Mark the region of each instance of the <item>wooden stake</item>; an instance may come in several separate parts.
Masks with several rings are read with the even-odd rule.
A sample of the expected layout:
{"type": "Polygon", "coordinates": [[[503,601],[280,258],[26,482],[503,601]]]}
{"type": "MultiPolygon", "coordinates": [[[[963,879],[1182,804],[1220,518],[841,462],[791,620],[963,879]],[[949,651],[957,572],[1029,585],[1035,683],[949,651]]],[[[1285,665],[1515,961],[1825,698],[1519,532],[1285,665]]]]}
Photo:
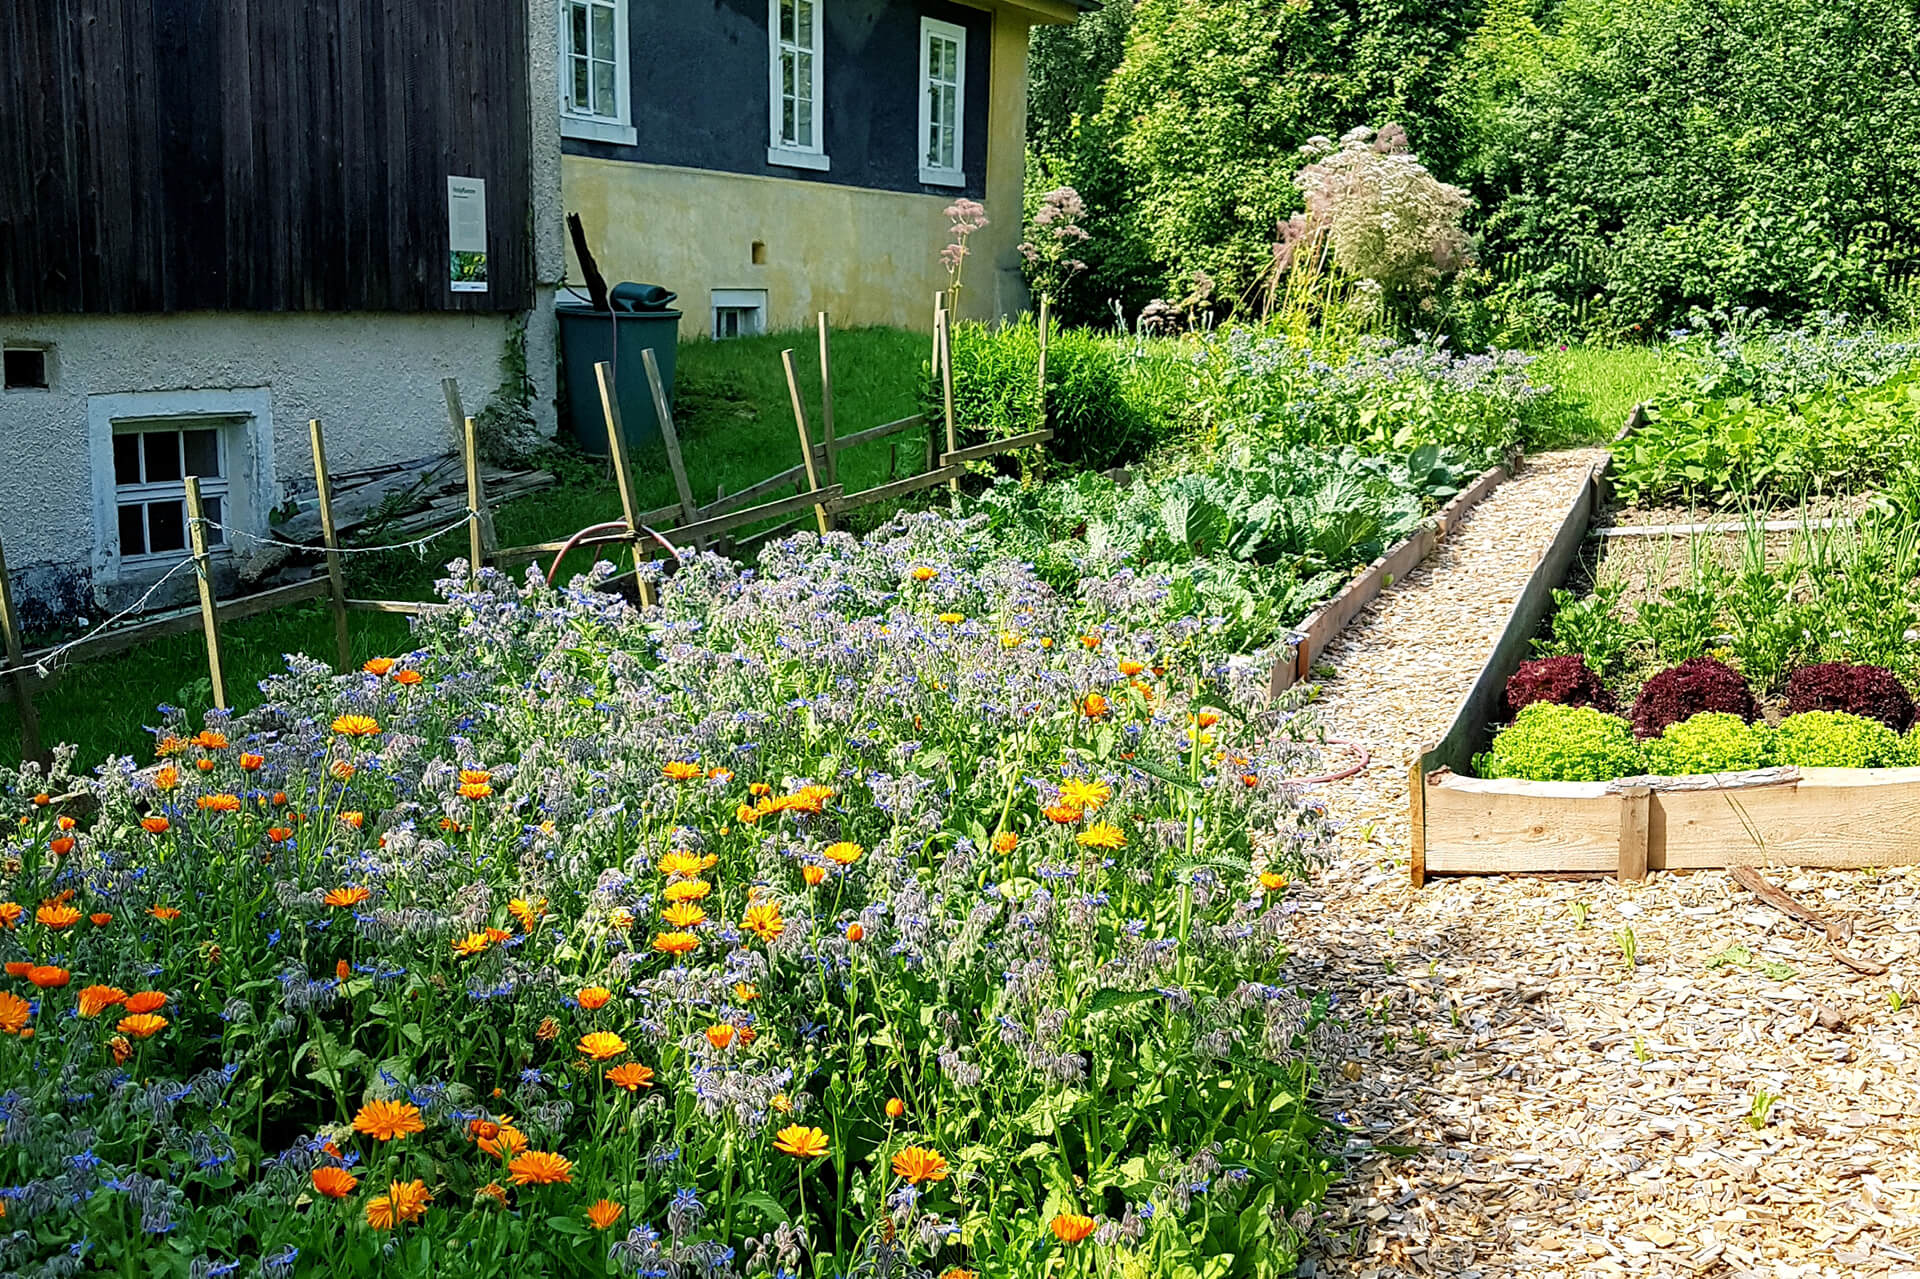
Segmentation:
{"type": "Polygon", "coordinates": [[[310,440],[322,528],[337,653],[336,669],[343,673],[348,669],[351,659],[343,568],[332,502],[331,484],[324,444],[322,422],[318,419],[310,419],[310,440]]]}
{"type": "Polygon", "coordinates": [[[45,758],[42,746],[37,712],[32,701],[32,692],[36,681],[33,672],[24,669],[24,645],[20,626],[13,602],[4,551],[0,548],[0,642],[0,651],[12,673],[11,679],[22,734],[22,759],[42,762],[45,758]]]}
{"type": "Polygon", "coordinates": [[[208,549],[199,476],[186,476],[184,482],[192,553],[196,566],[203,632],[205,637],[213,698],[216,707],[224,711],[228,707],[218,632],[218,613],[208,549]]]}
{"type": "MultiPolygon", "coordinates": [[[[467,420],[456,378],[445,378],[443,382],[443,395],[446,402],[451,430],[458,446],[467,449],[467,420]]],[[[484,488],[481,489],[482,502],[475,508],[479,511],[484,546],[490,553],[499,547],[491,512],[484,502],[484,488]]]]}
{"type": "Polygon", "coordinates": [[[1038,319],[1038,345],[1037,374],[1040,426],[1046,427],[1046,411],[1047,389],[1046,375],[1050,300],[1044,293],[1040,300],[1038,319]]]}
{"type": "MultiPolygon", "coordinates": [[[[627,459],[625,435],[616,393],[612,365],[602,360],[594,366],[609,436],[609,456],[613,468],[636,573],[640,564],[638,512],[627,459]]],[[[642,606],[651,606],[654,601],[650,584],[641,579],[638,583],[642,606]]]]}
{"type": "Polygon", "coordinates": [[[936,290],[933,297],[933,336],[931,362],[931,371],[934,378],[939,378],[941,369],[942,351],[940,336],[941,328],[941,317],[945,307],[945,294],[943,290],[936,290]]]}
{"type": "Polygon", "coordinates": [[[836,435],[830,362],[829,329],[829,314],[823,310],[817,316],[821,382],[823,447],[825,462],[825,479],[828,486],[837,483],[836,435]]]}
{"type": "MultiPolygon", "coordinates": [[[[698,522],[699,517],[690,486],[675,426],[653,349],[642,349],[642,359],[681,509],[683,523],[690,525],[698,522]]],[[[695,537],[695,550],[705,550],[704,538],[695,537]]]]}
{"type": "MultiPolygon", "coordinates": [[[[818,492],[821,487],[804,413],[804,406],[797,379],[792,349],[785,349],[781,356],[790,393],[791,404],[797,427],[805,472],[810,492],[818,492]]],[[[819,531],[823,535],[831,531],[834,524],[825,504],[815,504],[815,509],[819,531]]]]}
{"type": "Polygon", "coordinates": [[[1623,788],[1617,877],[1620,882],[1635,882],[1647,878],[1649,855],[1650,799],[1651,791],[1646,785],[1623,788]]]}
{"type": "MultiPolygon", "coordinates": [[[[958,448],[955,417],[951,339],[952,335],[951,314],[943,308],[939,315],[939,345],[942,353],[941,366],[946,452],[955,452],[958,448]]],[[[960,480],[956,474],[949,482],[950,493],[957,494],[960,490],[960,480]]]]}
{"type": "Polygon", "coordinates": [[[1416,889],[1422,888],[1426,880],[1426,801],[1424,768],[1425,752],[1417,749],[1409,767],[1410,825],[1410,869],[1412,886],[1416,889]]]}
{"type": "Polygon", "coordinates": [[[464,450],[469,513],[468,520],[470,536],[470,580],[477,583],[478,576],[488,557],[489,543],[483,524],[485,506],[480,477],[475,422],[473,418],[467,417],[464,423],[464,450]]]}

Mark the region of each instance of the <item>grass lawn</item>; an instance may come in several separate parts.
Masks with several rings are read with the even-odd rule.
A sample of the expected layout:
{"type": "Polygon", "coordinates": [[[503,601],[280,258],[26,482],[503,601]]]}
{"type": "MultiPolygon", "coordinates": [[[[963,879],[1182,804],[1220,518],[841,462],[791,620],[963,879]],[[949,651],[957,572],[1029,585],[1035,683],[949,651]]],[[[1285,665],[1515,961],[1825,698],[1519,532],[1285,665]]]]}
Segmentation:
{"type": "Polygon", "coordinates": [[[1657,346],[1568,347],[1543,352],[1532,371],[1534,380],[1552,385],[1562,393],[1563,415],[1554,439],[1538,443],[1552,447],[1609,442],[1621,428],[1634,405],[1657,397],[1680,372],[1680,364],[1669,350],[1657,346]]]}
{"type": "MultiPolygon", "coordinates": [[[[696,502],[711,502],[720,486],[733,493],[799,462],[800,452],[779,352],[793,347],[812,433],[819,439],[820,415],[817,340],[811,331],[681,345],[678,356],[675,417],[696,502]]],[[[112,657],[74,664],[35,698],[47,742],[75,742],[87,764],[117,752],[147,758],[156,705],[180,705],[194,719],[212,704],[203,643],[197,633],[161,639],[112,657]]],[[[846,434],[913,414],[929,344],[926,336],[902,330],[875,328],[836,332],[832,343],[836,429],[846,434]]],[[[619,499],[605,462],[569,454],[554,461],[562,485],[500,507],[494,518],[502,546],[557,540],[593,523],[620,518],[619,499]]],[[[333,652],[331,622],[325,605],[316,602],[224,625],[221,641],[229,694],[238,710],[259,704],[258,681],[283,669],[283,654],[299,651],[325,656],[333,652]]],[[[466,554],[465,530],[441,538],[422,559],[405,552],[349,557],[350,593],[361,597],[428,599],[447,559],[466,554]]],[[[852,449],[839,457],[840,478],[850,492],[886,482],[895,463],[901,476],[923,469],[923,436],[912,432],[852,449]]],[[[350,620],[356,660],[409,648],[407,618],[355,613],[350,620]]],[[[651,509],[676,500],[663,449],[657,446],[633,457],[640,506],[651,509]]],[[[0,760],[16,762],[22,749],[14,706],[0,704],[0,760]]],[[[583,552],[564,566],[567,573],[587,568],[591,557],[583,552]]]]}

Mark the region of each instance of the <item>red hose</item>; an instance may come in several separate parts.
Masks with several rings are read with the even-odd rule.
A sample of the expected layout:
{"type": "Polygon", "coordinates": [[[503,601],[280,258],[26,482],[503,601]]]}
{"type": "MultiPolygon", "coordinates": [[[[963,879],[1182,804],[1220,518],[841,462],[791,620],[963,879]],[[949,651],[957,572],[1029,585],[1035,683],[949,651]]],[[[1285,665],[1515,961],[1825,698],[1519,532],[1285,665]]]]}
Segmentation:
{"type": "Polygon", "coordinates": [[[581,530],[569,537],[555,557],[546,575],[547,584],[551,586],[566,555],[588,538],[600,533],[616,530],[625,531],[627,527],[623,521],[612,521],[591,526],[581,530]]]}
{"type": "Polygon", "coordinates": [[[1333,746],[1341,746],[1359,754],[1358,762],[1343,770],[1302,778],[1284,778],[1284,784],[1295,785],[1306,785],[1323,784],[1342,780],[1355,776],[1370,766],[1371,756],[1369,751],[1357,743],[1339,739],[1329,739],[1323,744],[1333,746]]]}

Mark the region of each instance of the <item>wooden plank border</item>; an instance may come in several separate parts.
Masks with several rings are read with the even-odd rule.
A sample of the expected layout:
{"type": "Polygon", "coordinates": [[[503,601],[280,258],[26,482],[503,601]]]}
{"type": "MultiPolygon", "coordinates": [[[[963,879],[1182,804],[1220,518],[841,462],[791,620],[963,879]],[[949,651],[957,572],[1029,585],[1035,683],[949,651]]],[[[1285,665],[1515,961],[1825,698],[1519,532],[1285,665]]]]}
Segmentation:
{"type": "Polygon", "coordinates": [[[1307,679],[1316,660],[1358,614],[1392,584],[1423,562],[1436,546],[1455,531],[1468,513],[1518,468],[1511,460],[1508,465],[1488,469],[1407,539],[1394,546],[1355,577],[1339,593],[1304,618],[1275,657],[1269,692],[1272,697],[1307,679]]]}

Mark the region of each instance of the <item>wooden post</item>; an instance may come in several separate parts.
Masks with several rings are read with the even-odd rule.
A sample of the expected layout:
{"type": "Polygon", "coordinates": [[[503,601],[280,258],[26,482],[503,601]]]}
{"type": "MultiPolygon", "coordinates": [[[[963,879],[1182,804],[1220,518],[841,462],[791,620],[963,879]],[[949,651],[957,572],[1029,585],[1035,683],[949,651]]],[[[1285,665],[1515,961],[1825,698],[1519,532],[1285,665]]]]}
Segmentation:
{"type": "Polygon", "coordinates": [[[1038,323],[1037,387],[1039,399],[1039,426],[1044,428],[1046,424],[1047,381],[1046,377],[1050,299],[1044,293],[1040,300],[1038,323]]]}
{"type": "MultiPolygon", "coordinates": [[[[810,492],[817,492],[821,487],[804,413],[804,406],[797,380],[792,349],[785,349],[781,354],[798,433],[804,468],[810,492]]],[[[833,528],[832,518],[825,505],[816,503],[815,508],[819,531],[823,536],[833,528]]]]}
{"type": "MultiPolygon", "coordinates": [[[[943,309],[939,316],[939,344],[942,352],[941,371],[946,451],[950,453],[958,450],[955,416],[951,339],[952,334],[951,313],[943,309]]],[[[949,482],[950,493],[957,494],[960,490],[960,480],[956,474],[949,482]]]]}
{"type": "Polygon", "coordinates": [[[203,630],[206,644],[213,699],[216,707],[224,711],[228,707],[218,632],[218,614],[208,549],[199,477],[189,475],[184,480],[191,548],[196,567],[203,630]]]}
{"type": "MultiPolygon", "coordinates": [[[[717,553],[727,556],[731,556],[734,548],[734,540],[730,531],[722,534],[715,545],[717,553]]],[[[716,485],[716,507],[723,503],[726,497],[724,482],[716,485]]]]}
{"type": "Polygon", "coordinates": [[[477,583],[479,572],[489,556],[489,539],[483,526],[485,505],[480,476],[475,423],[474,418],[466,417],[464,424],[464,449],[467,493],[469,510],[468,521],[470,537],[470,580],[477,583]]]}
{"type": "MultiPolygon", "coordinates": [[[[609,436],[609,456],[613,468],[636,573],[640,565],[638,513],[627,459],[626,444],[611,364],[602,360],[594,366],[609,436]]],[[[651,587],[643,581],[639,583],[642,605],[649,606],[653,603],[651,587]]]]}
{"type": "Polygon", "coordinates": [[[1649,852],[1650,804],[1651,790],[1645,786],[1629,786],[1621,791],[1622,802],[1620,832],[1618,878],[1620,882],[1642,881],[1647,877],[1649,852]]]}
{"type": "Polygon", "coordinates": [[[309,420],[310,440],[322,528],[337,655],[336,670],[346,672],[351,660],[344,577],[337,530],[333,510],[330,475],[325,452],[322,423],[318,418],[309,420]]]}
{"type": "Polygon", "coordinates": [[[945,307],[945,292],[937,289],[933,297],[933,321],[934,331],[932,347],[931,368],[932,375],[935,379],[939,378],[941,370],[942,351],[940,335],[941,329],[941,317],[945,307]]]}
{"type": "MultiPolygon", "coordinates": [[[[458,446],[471,452],[467,444],[467,420],[456,378],[445,378],[443,382],[443,391],[452,432],[458,446]]],[[[491,510],[484,504],[484,488],[481,503],[475,507],[480,513],[481,528],[485,547],[490,551],[498,546],[491,510]]]]}
{"type": "Polygon", "coordinates": [[[823,442],[825,481],[830,486],[837,483],[836,435],[830,362],[829,329],[829,314],[823,310],[817,316],[821,382],[823,442]]]}
{"type": "Polygon", "coordinates": [[[1412,886],[1416,889],[1422,888],[1426,880],[1425,778],[1423,772],[1425,751],[1417,748],[1409,769],[1410,821],[1410,869],[1412,886]]]}
{"type": "MultiPolygon", "coordinates": [[[[650,348],[642,350],[642,359],[681,509],[682,520],[689,525],[697,523],[699,518],[684,463],[680,445],[654,352],[650,348]]],[[[704,538],[696,537],[694,541],[696,550],[705,550],[704,538]]]]}
{"type": "Polygon", "coordinates": [[[36,681],[33,672],[25,669],[23,637],[13,602],[3,548],[0,548],[0,642],[0,651],[12,673],[11,680],[21,728],[23,760],[44,761],[37,711],[32,702],[32,692],[36,681]]]}

